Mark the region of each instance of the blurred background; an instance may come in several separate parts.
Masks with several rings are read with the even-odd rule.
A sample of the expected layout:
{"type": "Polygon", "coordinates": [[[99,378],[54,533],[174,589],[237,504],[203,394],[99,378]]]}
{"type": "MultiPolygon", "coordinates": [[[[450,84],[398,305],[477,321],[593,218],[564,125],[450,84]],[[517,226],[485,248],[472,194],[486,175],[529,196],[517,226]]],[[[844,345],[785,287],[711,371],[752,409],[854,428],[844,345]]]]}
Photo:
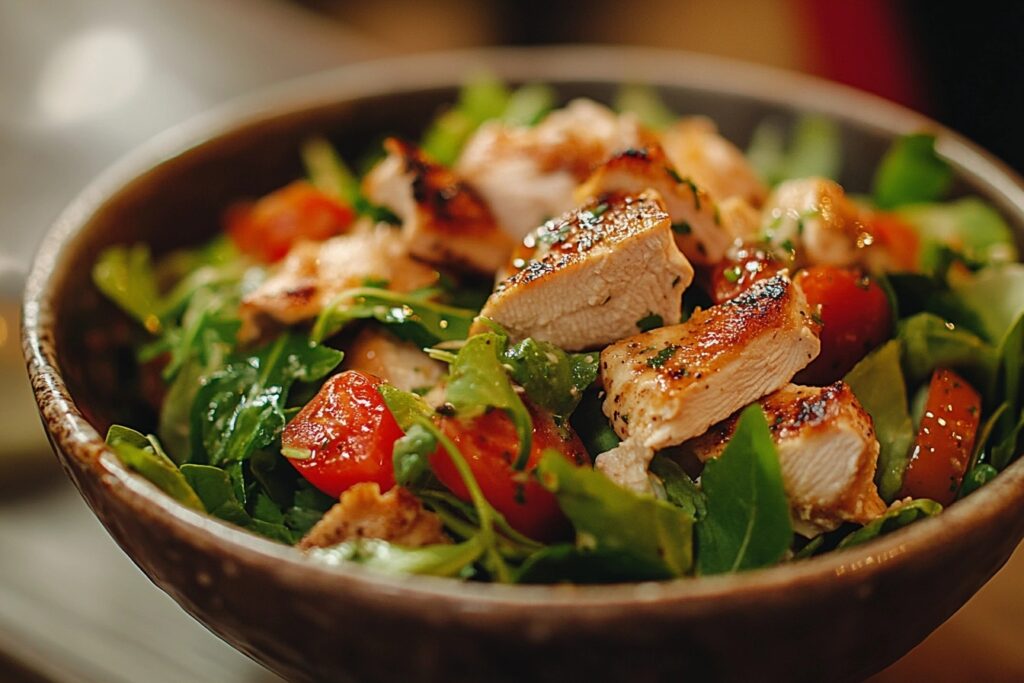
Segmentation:
{"type": "MultiPolygon", "coordinates": [[[[490,45],[570,43],[614,43],[691,50],[816,74],[867,90],[922,111],[980,143],[1016,169],[1024,172],[1024,93],[1019,78],[1024,36],[1024,5],[925,1],[697,0],[580,1],[502,0],[379,0],[361,3],[321,0],[0,0],[0,386],[0,511],[0,681],[203,681],[265,683],[279,680],[216,639],[155,588],[115,546],[61,473],[47,446],[28,387],[18,341],[17,298],[36,243],[64,205],[101,170],[132,147],[168,127],[228,99],[287,78],[388,54],[490,45]]],[[[1024,672],[1024,552],[1019,551],[1006,568],[943,628],[873,681],[1022,681],[1024,672]]]]}

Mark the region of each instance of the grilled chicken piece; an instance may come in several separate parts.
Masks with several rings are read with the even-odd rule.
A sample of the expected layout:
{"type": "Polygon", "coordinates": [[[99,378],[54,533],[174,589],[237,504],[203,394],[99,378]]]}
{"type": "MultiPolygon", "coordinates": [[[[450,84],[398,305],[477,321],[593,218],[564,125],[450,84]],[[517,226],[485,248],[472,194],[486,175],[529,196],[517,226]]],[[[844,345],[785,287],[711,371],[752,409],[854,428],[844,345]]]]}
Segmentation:
{"type": "Polygon", "coordinates": [[[444,534],[442,521],[437,515],[424,509],[419,500],[407,490],[397,486],[381,495],[378,483],[359,483],[343,492],[338,503],[328,510],[325,514],[299,542],[298,547],[305,550],[321,547],[328,547],[356,539],[381,539],[401,546],[412,547],[451,542],[444,534]]]}
{"type": "Polygon", "coordinates": [[[717,206],[722,227],[728,232],[732,240],[732,246],[757,242],[760,235],[761,223],[761,212],[749,204],[746,200],[739,197],[732,197],[719,202],[717,206]]]}
{"type": "Polygon", "coordinates": [[[643,141],[653,139],[631,114],[618,115],[606,107],[589,100],[579,99],[550,114],[535,127],[515,127],[496,122],[484,123],[468,141],[456,165],[456,171],[484,197],[503,229],[519,240],[538,225],[577,206],[573,198],[574,187],[589,175],[593,168],[617,152],[642,145],[643,141]]]}
{"type": "Polygon", "coordinates": [[[705,117],[689,117],[679,121],[661,133],[661,143],[670,161],[682,176],[692,178],[697,185],[706,189],[714,199],[721,201],[738,196],[754,207],[760,207],[766,198],[768,191],[741,151],[718,133],[715,124],[705,117]]]}
{"type": "Polygon", "coordinates": [[[638,194],[649,188],[657,191],[664,202],[670,217],[677,245],[691,262],[705,264],[716,263],[722,259],[733,240],[731,233],[722,226],[718,209],[708,193],[693,182],[677,173],[660,146],[654,145],[641,149],[630,149],[618,154],[599,166],[577,192],[577,200],[581,202],[607,193],[638,194]]]}
{"type": "Polygon", "coordinates": [[[431,285],[437,281],[438,273],[433,269],[409,257],[401,240],[393,228],[381,225],[363,227],[348,234],[335,237],[319,243],[301,242],[295,245],[273,274],[258,287],[243,298],[240,311],[244,323],[239,337],[251,340],[258,336],[266,319],[289,325],[314,317],[338,294],[346,289],[359,286],[368,279],[388,281],[390,289],[404,292],[431,285]]]}
{"type": "Polygon", "coordinates": [[[693,279],[693,269],[675,244],[668,217],[656,192],[636,196],[611,196],[591,202],[543,226],[526,241],[536,249],[532,257],[520,269],[498,284],[480,314],[506,327],[515,342],[526,337],[548,341],[564,349],[574,351],[600,347],[637,332],[639,320],[657,315],[667,324],[677,323],[681,316],[681,295],[693,279]]]}
{"type": "MultiPolygon", "coordinates": [[[[841,381],[826,387],[799,386],[791,384],[761,400],[778,451],[785,489],[792,507],[792,514],[797,531],[809,537],[837,528],[844,521],[865,524],[885,512],[886,506],[879,496],[873,480],[879,449],[872,422],[847,385],[841,381]]],[[[734,415],[686,445],[703,461],[719,456],[733,433],[739,415],[734,415]]]]}
{"type": "Polygon", "coordinates": [[[799,263],[818,265],[849,266],[857,263],[867,233],[859,218],[858,208],[847,198],[841,186],[833,181],[822,178],[808,178],[787,181],[777,186],[765,206],[763,217],[763,232],[773,246],[787,250],[795,249],[799,263]]]}
{"type": "Polygon", "coordinates": [[[491,275],[506,262],[514,244],[513,240],[499,228],[491,212],[480,196],[450,170],[426,157],[418,147],[396,138],[389,138],[383,143],[388,155],[369,172],[363,183],[364,192],[370,200],[391,210],[402,220],[402,234],[411,255],[429,262],[491,275]]]}
{"type": "Polygon", "coordinates": [[[374,328],[364,328],[346,350],[343,366],[345,370],[358,370],[380,378],[386,382],[404,391],[420,391],[436,386],[446,374],[447,368],[441,363],[432,359],[413,343],[402,341],[387,332],[374,328]]]}
{"type": "Polygon", "coordinates": [[[763,396],[786,385],[795,374],[817,356],[820,346],[806,299],[784,274],[754,284],[750,289],[727,302],[694,313],[687,322],[630,337],[608,347],[601,353],[602,377],[607,396],[602,408],[619,436],[653,449],[667,448],[704,433],[712,425],[763,396]]]}

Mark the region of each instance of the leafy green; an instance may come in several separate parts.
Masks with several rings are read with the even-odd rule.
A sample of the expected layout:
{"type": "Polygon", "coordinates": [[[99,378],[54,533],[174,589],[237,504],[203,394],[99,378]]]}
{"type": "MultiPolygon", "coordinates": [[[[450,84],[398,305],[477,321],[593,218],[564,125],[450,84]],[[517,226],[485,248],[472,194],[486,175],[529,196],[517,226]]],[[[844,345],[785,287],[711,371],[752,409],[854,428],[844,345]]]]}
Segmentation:
{"type": "Polygon", "coordinates": [[[225,470],[215,466],[191,464],[181,465],[181,472],[191,487],[203,502],[207,512],[217,517],[241,526],[247,526],[251,520],[243,505],[238,499],[233,483],[225,470]]]}
{"type": "Polygon", "coordinates": [[[996,349],[975,335],[954,325],[931,313],[920,313],[899,322],[897,337],[902,343],[902,366],[907,381],[913,386],[928,379],[936,368],[949,368],[959,370],[978,388],[990,387],[995,378],[999,360],[996,349]]]}
{"type": "Polygon", "coordinates": [[[362,198],[358,179],[345,164],[332,145],[324,138],[310,138],[301,145],[301,156],[311,183],[322,192],[354,207],[359,203],[362,198]]]}
{"type": "Polygon", "coordinates": [[[537,469],[542,485],[554,493],[561,509],[571,521],[577,533],[576,547],[600,553],[621,553],[634,557],[641,567],[660,567],[668,576],[682,576],[691,570],[693,563],[693,517],[677,506],[649,496],[641,496],[618,486],[602,474],[588,467],[576,467],[555,451],[545,451],[537,469]]]}
{"type": "Polygon", "coordinates": [[[954,284],[953,289],[964,305],[978,316],[982,324],[984,334],[991,343],[999,344],[1011,330],[1024,312],[1024,264],[1014,263],[987,267],[979,271],[972,276],[954,284]]]}
{"type": "Polygon", "coordinates": [[[430,456],[437,450],[437,439],[425,428],[420,424],[413,424],[404,435],[395,442],[393,449],[393,463],[395,480],[399,485],[412,489],[419,488],[430,477],[430,456]]]}
{"type": "Polygon", "coordinates": [[[577,407],[585,390],[594,383],[599,370],[598,353],[568,353],[548,342],[528,338],[504,350],[501,359],[514,381],[522,387],[533,402],[561,417],[568,417],[577,407]]]}
{"type": "Polygon", "coordinates": [[[359,319],[374,319],[386,325],[398,337],[413,342],[422,347],[431,346],[440,342],[465,339],[469,334],[469,330],[476,313],[471,310],[452,307],[430,300],[437,294],[433,289],[407,293],[399,293],[373,287],[362,287],[341,292],[322,310],[314,325],[310,338],[315,342],[320,342],[340,331],[346,324],[359,319]]]}
{"type": "Polygon", "coordinates": [[[999,213],[990,204],[976,197],[969,197],[952,202],[939,204],[915,204],[902,207],[896,212],[900,218],[915,228],[922,240],[921,267],[925,272],[936,272],[947,260],[946,250],[953,249],[970,263],[986,264],[993,263],[1007,263],[1015,260],[1017,256],[1012,231],[999,213]]]}
{"type": "Polygon", "coordinates": [[[502,364],[506,341],[505,337],[493,332],[473,335],[459,351],[449,369],[446,397],[461,418],[473,418],[492,408],[504,410],[509,416],[515,427],[519,443],[519,453],[513,465],[514,469],[523,469],[529,456],[532,443],[532,423],[528,410],[516,392],[502,364]]]}
{"type": "Polygon", "coordinates": [[[788,499],[784,489],[778,457],[763,411],[759,405],[752,405],[741,413],[733,435],[722,454],[706,464],[700,481],[706,498],[706,514],[697,522],[698,568],[700,574],[707,575],[751,569],[771,565],[779,561],[788,549],[793,535],[788,499]]]}
{"type": "Polygon", "coordinates": [[[702,491],[674,460],[662,454],[655,454],[649,466],[649,471],[659,478],[667,501],[681,508],[696,520],[702,519],[707,511],[706,499],[702,491]]]}
{"type": "Polygon", "coordinates": [[[935,153],[935,136],[927,133],[916,133],[904,136],[894,141],[876,168],[872,189],[874,201],[879,208],[890,209],[909,204],[936,201],[946,193],[953,181],[953,172],[949,164],[935,153]]]}
{"type": "Polygon", "coordinates": [[[662,563],[653,563],[619,550],[582,548],[567,544],[559,544],[546,547],[529,556],[516,573],[516,582],[528,584],[570,582],[576,584],[606,584],[633,581],[653,581],[673,578],[662,563]]]}
{"type": "Polygon", "coordinates": [[[642,332],[646,332],[663,326],[664,322],[662,316],[653,313],[649,313],[636,321],[636,327],[642,332]]]}
{"type": "Polygon", "coordinates": [[[678,120],[679,116],[665,104],[658,91],[649,85],[639,84],[629,84],[621,87],[615,96],[614,107],[616,111],[635,114],[642,124],[654,130],[661,130],[668,127],[678,120]]]}
{"type": "Polygon", "coordinates": [[[958,498],[962,498],[972,493],[996,477],[999,472],[995,467],[987,463],[981,463],[968,470],[962,481],[960,489],[958,494],[958,498]]]}
{"type": "Polygon", "coordinates": [[[327,375],[341,360],[342,352],[309,342],[302,333],[290,332],[282,335],[249,357],[235,360],[212,374],[198,391],[191,412],[191,454],[194,461],[204,454],[210,464],[221,464],[245,460],[256,450],[272,443],[285,425],[284,407],[290,387],[296,381],[315,381],[327,375]]]}
{"type": "Polygon", "coordinates": [[[157,280],[148,245],[137,244],[130,246],[115,246],[105,249],[100,255],[93,267],[92,280],[100,291],[139,322],[151,333],[157,333],[162,329],[161,316],[163,308],[157,280]]]}
{"type": "Polygon", "coordinates": [[[308,554],[312,559],[334,566],[347,562],[355,562],[377,571],[401,574],[416,574],[453,577],[458,576],[483,554],[484,547],[478,538],[474,537],[460,544],[438,544],[412,548],[404,547],[375,539],[356,539],[332,547],[312,549],[308,554]]]}
{"type": "Polygon", "coordinates": [[[892,501],[900,490],[908,462],[910,446],[914,437],[914,430],[908,407],[906,388],[901,367],[901,341],[891,340],[861,360],[844,378],[858,400],[872,418],[880,447],[875,479],[881,498],[887,502],[892,501]]]}
{"type": "Polygon", "coordinates": [[[449,165],[454,163],[466,142],[479,125],[488,120],[501,117],[509,106],[511,94],[506,86],[499,80],[489,74],[480,74],[465,82],[460,92],[458,100],[454,107],[440,114],[431,124],[423,135],[421,147],[429,156],[442,164],[449,165]]]}
{"type": "Polygon", "coordinates": [[[580,437],[588,453],[594,459],[598,455],[614,448],[619,444],[620,440],[602,410],[601,391],[595,388],[584,392],[580,404],[573,413],[569,423],[580,437]]]}
{"type": "Polygon", "coordinates": [[[530,126],[537,123],[553,108],[555,101],[555,92],[551,87],[543,84],[535,83],[523,85],[512,93],[501,116],[502,121],[509,124],[519,126],[530,126]]]}
{"type": "Polygon", "coordinates": [[[748,159],[764,180],[772,186],[789,179],[817,176],[836,179],[840,170],[842,157],[840,131],[835,122],[820,116],[808,115],[797,120],[792,129],[790,147],[786,148],[784,131],[775,121],[765,121],[756,128],[747,151],[748,159]]]}
{"type": "Polygon", "coordinates": [[[387,383],[378,386],[378,390],[396,421],[403,431],[407,431],[421,419],[430,419],[434,412],[422,397],[410,392],[403,391],[387,383]]]}
{"type": "Polygon", "coordinates": [[[937,502],[927,499],[916,499],[908,503],[901,504],[886,511],[883,515],[845,537],[838,545],[840,549],[855,546],[874,539],[897,530],[923,518],[937,516],[942,510],[942,506],[937,502]]]}
{"type": "Polygon", "coordinates": [[[176,500],[189,507],[199,511],[204,511],[203,503],[190,486],[177,467],[163,451],[155,437],[151,435],[147,437],[136,431],[120,425],[113,425],[108,431],[106,441],[124,465],[138,473],[176,500]]]}

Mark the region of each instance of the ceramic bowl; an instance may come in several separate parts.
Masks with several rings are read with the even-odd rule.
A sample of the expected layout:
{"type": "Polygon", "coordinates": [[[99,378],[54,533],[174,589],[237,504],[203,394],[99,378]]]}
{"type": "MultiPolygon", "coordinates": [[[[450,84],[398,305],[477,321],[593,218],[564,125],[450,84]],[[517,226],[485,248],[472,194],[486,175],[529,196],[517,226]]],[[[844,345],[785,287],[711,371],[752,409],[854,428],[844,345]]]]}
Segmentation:
{"type": "Polygon", "coordinates": [[[223,208],[235,198],[264,194],[301,174],[297,148],[309,134],[329,134],[349,154],[358,154],[387,131],[414,135],[467,75],[485,67],[513,82],[550,82],[563,98],[584,95],[608,101],[618,83],[642,81],[657,86],[675,110],[712,116],[726,136],[745,146],[755,125],[769,115],[786,122],[801,112],[819,112],[840,123],[845,154],[842,181],[852,190],[865,190],[877,160],[894,136],[926,127],[939,135],[939,149],[958,173],[957,191],[976,193],[991,201],[1024,235],[1024,190],[1019,179],[1000,163],[957,135],[911,112],[868,95],[809,78],[692,55],[631,49],[557,48],[416,56],[352,66],[289,84],[214,112],[152,141],[98,179],[63,214],[40,248],[25,294],[23,342],[35,394],[53,449],[95,514],[143,571],[195,618],[237,648],[284,676],[297,681],[447,681],[856,680],[892,663],[950,616],[1001,567],[1024,534],[1024,458],[991,483],[941,515],[860,547],[802,562],[731,576],[597,587],[484,585],[423,577],[384,576],[355,566],[323,567],[286,548],[184,508],[120,465],[101,437],[112,420],[145,426],[153,416],[137,386],[125,323],[95,291],[88,275],[98,251],[111,244],[145,240],[160,251],[213,236],[223,208]]]}

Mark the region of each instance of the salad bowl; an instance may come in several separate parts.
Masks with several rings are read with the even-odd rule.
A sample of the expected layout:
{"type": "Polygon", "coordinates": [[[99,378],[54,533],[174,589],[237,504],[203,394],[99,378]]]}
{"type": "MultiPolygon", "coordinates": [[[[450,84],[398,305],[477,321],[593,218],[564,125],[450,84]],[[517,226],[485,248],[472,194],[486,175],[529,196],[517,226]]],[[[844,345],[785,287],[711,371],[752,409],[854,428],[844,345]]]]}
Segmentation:
{"type": "Polygon", "coordinates": [[[937,134],[937,149],[956,171],[955,193],[977,194],[996,207],[1019,236],[1024,235],[1024,184],[994,158],[937,124],[878,98],[814,79],[695,55],[617,48],[552,48],[533,50],[492,50],[410,57],[357,65],[294,82],[230,105],[155,139],[102,175],[65,211],[42,244],[26,288],[22,339],[32,384],[51,444],[67,473],[114,539],[158,587],[225,641],[292,681],[654,680],[857,680],[881,669],[908,651],[957,610],[1002,566],[1024,535],[1024,460],[1017,460],[990,483],[942,514],[863,545],[799,562],[733,575],[601,586],[508,586],[376,573],[355,565],[313,563],[297,550],[260,538],[182,506],[124,467],[101,437],[112,423],[144,424],[150,417],[145,386],[133,380],[124,324],[91,284],[90,266],[109,245],[143,239],[158,253],[199,242],[218,231],[221,209],[236,197],[262,195],[301,173],[295,151],[306,138],[324,133],[342,142],[342,152],[357,152],[385,131],[412,134],[455,94],[465,76],[484,68],[513,83],[544,81],[564,100],[580,95],[608,101],[618,83],[642,81],[656,87],[674,110],[711,116],[726,137],[745,145],[757,123],[771,116],[787,122],[806,112],[824,115],[838,123],[844,152],[842,184],[863,189],[887,145],[899,135],[924,129],[937,134]]]}

